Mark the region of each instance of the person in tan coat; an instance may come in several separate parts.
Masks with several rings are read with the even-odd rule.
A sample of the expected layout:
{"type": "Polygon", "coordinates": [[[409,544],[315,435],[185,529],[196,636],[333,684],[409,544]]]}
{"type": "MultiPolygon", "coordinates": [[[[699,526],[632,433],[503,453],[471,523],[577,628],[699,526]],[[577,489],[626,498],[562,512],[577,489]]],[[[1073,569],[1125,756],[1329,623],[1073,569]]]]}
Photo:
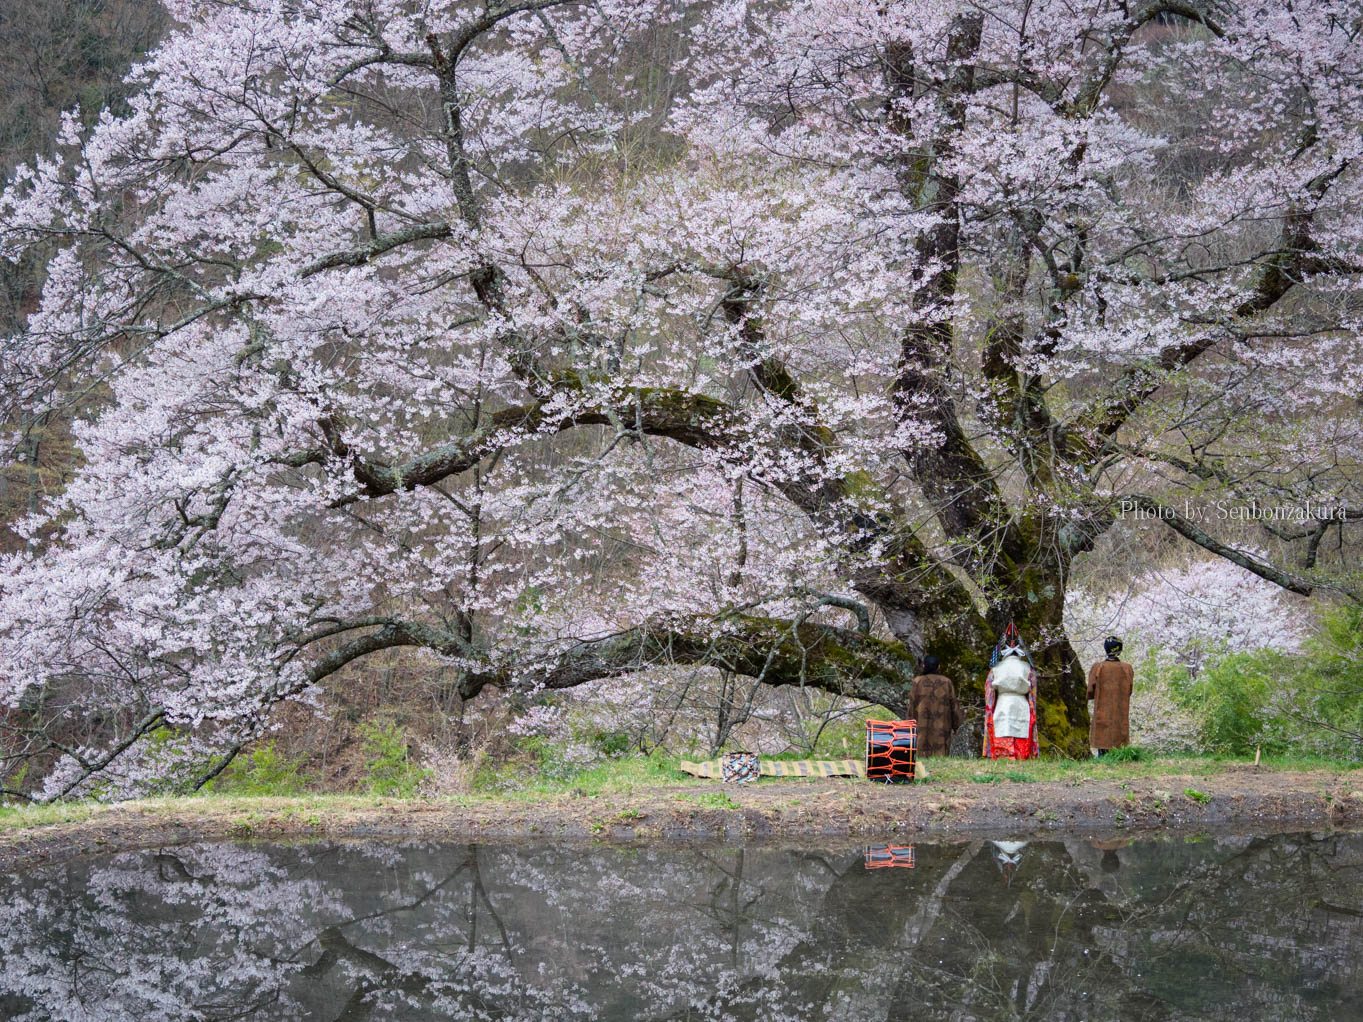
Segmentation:
{"type": "Polygon", "coordinates": [[[937,656],[924,656],[923,667],[924,673],[913,679],[909,697],[909,713],[917,722],[917,754],[919,758],[930,756],[945,756],[949,754],[951,738],[954,731],[962,726],[965,719],[952,682],[948,677],[937,673],[940,665],[937,656]]]}
{"type": "Polygon", "coordinates": [[[1103,645],[1108,659],[1094,664],[1089,671],[1087,685],[1087,698],[1093,701],[1093,710],[1091,718],[1090,744],[1101,756],[1108,750],[1129,745],[1129,705],[1133,686],[1134,672],[1131,664],[1119,660],[1123,643],[1114,636],[1106,639],[1103,645]]]}

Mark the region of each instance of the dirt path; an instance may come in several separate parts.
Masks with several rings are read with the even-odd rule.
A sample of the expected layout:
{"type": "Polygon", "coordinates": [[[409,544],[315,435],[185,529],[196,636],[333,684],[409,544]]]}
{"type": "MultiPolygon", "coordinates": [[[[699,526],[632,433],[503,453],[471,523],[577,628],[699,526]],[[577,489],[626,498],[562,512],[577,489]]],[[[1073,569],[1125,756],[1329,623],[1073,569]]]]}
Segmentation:
{"type": "Polygon", "coordinates": [[[744,787],[714,783],[656,787],[612,794],[547,797],[535,801],[468,799],[423,801],[318,799],[194,799],[113,805],[80,822],[11,828],[0,833],[0,868],[12,872],[84,855],[210,839],[277,839],[400,837],[461,841],[564,840],[628,843],[646,841],[753,843],[940,840],[987,833],[1034,836],[1054,831],[1133,834],[1145,831],[1251,830],[1256,832],[1363,828],[1363,774],[1331,771],[1269,772],[1246,766],[1200,776],[1170,774],[1118,780],[922,784],[915,786],[883,786],[855,780],[771,781],[744,787]]]}

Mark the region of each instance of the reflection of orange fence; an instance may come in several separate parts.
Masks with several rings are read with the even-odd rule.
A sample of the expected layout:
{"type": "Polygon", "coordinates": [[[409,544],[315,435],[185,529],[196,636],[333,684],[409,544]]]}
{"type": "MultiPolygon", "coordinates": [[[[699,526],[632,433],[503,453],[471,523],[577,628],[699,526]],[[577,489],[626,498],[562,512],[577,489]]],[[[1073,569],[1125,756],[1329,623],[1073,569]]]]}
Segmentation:
{"type": "Polygon", "coordinates": [[[905,783],[914,781],[916,753],[916,720],[885,721],[867,720],[866,778],[872,780],[905,783]]]}
{"type": "Polygon", "coordinates": [[[915,868],[915,853],[914,846],[900,846],[879,845],[867,847],[864,854],[864,869],[891,868],[915,868]]]}

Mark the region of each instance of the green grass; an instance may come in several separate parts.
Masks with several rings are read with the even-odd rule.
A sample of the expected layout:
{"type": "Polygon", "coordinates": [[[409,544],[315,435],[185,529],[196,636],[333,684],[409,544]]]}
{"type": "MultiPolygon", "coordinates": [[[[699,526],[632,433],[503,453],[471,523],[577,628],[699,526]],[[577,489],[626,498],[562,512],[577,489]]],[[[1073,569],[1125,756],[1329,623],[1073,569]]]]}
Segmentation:
{"type": "Polygon", "coordinates": [[[703,807],[728,810],[737,809],[741,807],[729,797],[726,793],[722,792],[707,792],[690,795],[682,795],[676,796],[681,800],[693,802],[703,807]]]}
{"type": "MultiPolygon", "coordinates": [[[[0,807],[0,832],[52,825],[85,822],[111,810],[139,812],[153,815],[175,813],[208,817],[241,815],[247,819],[258,818],[258,814],[275,812],[315,825],[320,824],[329,813],[343,813],[351,809],[380,807],[405,800],[364,794],[327,794],[311,793],[289,797],[231,795],[211,793],[191,796],[158,797],[118,803],[79,802],[54,805],[14,805],[0,807]]],[[[467,796],[457,796],[440,800],[445,803],[457,805],[494,800],[467,796]]]]}
{"type": "MultiPolygon", "coordinates": [[[[1045,781],[1122,780],[1173,775],[1207,776],[1252,763],[1251,758],[1216,755],[1161,757],[1146,752],[1138,759],[1113,759],[1111,754],[1101,759],[1071,760],[998,761],[993,763],[976,759],[934,758],[927,761],[931,784],[990,783],[1001,780],[1017,783],[1045,781]]],[[[1353,771],[1363,769],[1358,763],[1313,756],[1263,756],[1259,769],[1267,771],[1353,771]]]]}
{"type": "Polygon", "coordinates": [[[1152,761],[1155,757],[1154,753],[1147,749],[1135,745],[1109,750],[1103,758],[1107,763],[1122,763],[1152,761]]]}
{"type": "Polygon", "coordinates": [[[25,805],[0,807],[0,832],[56,824],[76,823],[83,822],[100,813],[106,807],[98,803],[83,802],[52,805],[25,805]]]}
{"type": "Polygon", "coordinates": [[[513,800],[533,799],[555,795],[592,796],[609,793],[627,793],[638,789],[683,783],[711,783],[681,772],[677,766],[678,760],[669,757],[641,755],[603,761],[583,771],[564,777],[556,777],[527,772],[521,767],[512,765],[482,771],[475,780],[474,789],[478,795],[513,800]]]}
{"type": "MultiPolygon", "coordinates": [[[[677,759],[656,755],[608,760],[567,779],[524,778],[509,769],[489,776],[494,780],[515,782],[518,786],[501,789],[485,786],[467,794],[432,799],[436,805],[482,806],[548,799],[651,792],[662,787],[703,789],[692,794],[684,791],[677,796],[710,808],[738,808],[727,792],[714,790],[715,781],[691,777],[677,770],[677,759]]],[[[983,783],[1026,783],[1061,780],[1077,785],[1089,780],[1131,781],[1169,776],[1211,777],[1228,769],[1242,768],[1252,761],[1241,757],[1207,756],[1149,757],[1133,762],[1091,759],[1084,761],[1047,760],[991,763],[974,759],[934,758],[928,761],[933,789],[983,783]]],[[[216,792],[196,796],[153,798],[115,805],[122,810],[153,815],[173,812],[193,817],[240,816],[248,823],[259,815],[275,813],[319,827],[330,814],[402,803],[411,799],[376,794],[333,794],[305,793],[283,797],[216,792]]],[[[113,806],[90,801],[41,806],[23,805],[0,806],[0,833],[89,821],[113,806]]],[[[1362,771],[1360,764],[1311,756],[1264,756],[1259,768],[1266,772],[1289,771],[1337,773],[1362,771]]],[[[813,783],[819,779],[761,778],[760,784],[813,783]]],[[[1185,783],[1172,786],[1197,802],[1201,789],[1185,783]]],[[[848,777],[847,787],[877,790],[848,777]]]]}

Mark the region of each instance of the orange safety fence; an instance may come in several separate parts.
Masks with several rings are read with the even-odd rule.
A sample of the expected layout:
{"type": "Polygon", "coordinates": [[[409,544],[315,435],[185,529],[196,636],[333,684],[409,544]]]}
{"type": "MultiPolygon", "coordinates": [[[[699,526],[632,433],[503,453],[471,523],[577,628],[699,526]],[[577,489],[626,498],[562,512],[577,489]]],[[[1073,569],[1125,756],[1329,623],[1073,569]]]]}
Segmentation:
{"type": "Polygon", "coordinates": [[[913,781],[915,776],[917,733],[916,720],[883,721],[867,719],[866,776],[868,780],[879,780],[889,783],[908,783],[913,781]]]}

